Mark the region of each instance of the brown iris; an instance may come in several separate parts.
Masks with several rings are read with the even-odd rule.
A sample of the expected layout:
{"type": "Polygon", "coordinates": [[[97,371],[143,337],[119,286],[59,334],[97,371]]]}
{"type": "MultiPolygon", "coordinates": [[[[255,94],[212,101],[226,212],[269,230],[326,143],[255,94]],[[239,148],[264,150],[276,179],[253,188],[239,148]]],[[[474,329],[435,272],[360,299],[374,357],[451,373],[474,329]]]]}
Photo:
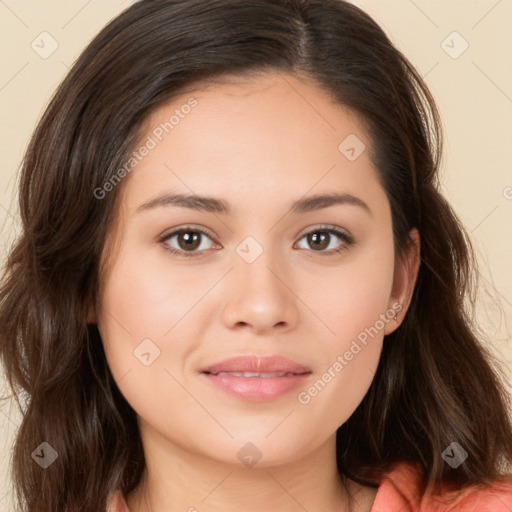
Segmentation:
{"type": "Polygon", "coordinates": [[[327,231],[317,231],[308,235],[308,243],[312,246],[310,247],[316,248],[321,250],[328,246],[330,235],[327,231]]]}

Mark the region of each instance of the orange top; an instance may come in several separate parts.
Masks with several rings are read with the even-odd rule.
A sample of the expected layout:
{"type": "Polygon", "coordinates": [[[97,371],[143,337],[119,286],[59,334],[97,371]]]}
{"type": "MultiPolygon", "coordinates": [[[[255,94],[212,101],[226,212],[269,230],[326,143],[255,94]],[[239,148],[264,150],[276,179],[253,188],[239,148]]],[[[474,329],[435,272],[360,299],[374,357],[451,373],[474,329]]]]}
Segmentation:
{"type": "Polygon", "coordinates": [[[463,490],[459,490],[455,487],[444,486],[444,491],[441,496],[432,496],[428,490],[423,497],[419,495],[419,486],[421,473],[418,467],[410,463],[402,462],[386,475],[380,483],[375,499],[370,512],[512,512],[512,478],[505,482],[494,482],[490,487],[479,484],[468,487],[463,490]]]}
{"type": "MultiPolygon", "coordinates": [[[[475,485],[460,491],[454,489],[448,490],[441,497],[429,496],[429,492],[423,497],[419,496],[420,470],[410,463],[402,462],[386,475],[379,485],[375,499],[370,512],[512,512],[512,480],[505,482],[496,482],[491,486],[475,485]]],[[[122,494],[118,491],[112,496],[107,512],[130,512],[122,494]]]]}

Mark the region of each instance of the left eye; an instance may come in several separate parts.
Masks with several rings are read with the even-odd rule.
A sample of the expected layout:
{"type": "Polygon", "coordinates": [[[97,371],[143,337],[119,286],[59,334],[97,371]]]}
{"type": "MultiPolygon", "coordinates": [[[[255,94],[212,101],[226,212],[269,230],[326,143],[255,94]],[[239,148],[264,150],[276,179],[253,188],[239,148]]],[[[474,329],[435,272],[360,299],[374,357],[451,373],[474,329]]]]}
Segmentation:
{"type": "Polygon", "coordinates": [[[337,229],[331,228],[318,228],[306,234],[300,239],[305,239],[310,246],[316,246],[318,248],[313,251],[324,253],[327,255],[340,252],[347,249],[353,242],[352,238],[347,234],[337,229]],[[341,247],[329,247],[333,238],[333,235],[342,241],[341,247]],[[329,250],[322,250],[324,249],[331,249],[329,250]]]}
{"type": "MultiPolygon", "coordinates": [[[[209,249],[208,244],[204,244],[202,239],[206,238],[212,242],[212,239],[208,233],[202,229],[198,228],[189,228],[185,227],[163,236],[159,241],[164,244],[164,248],[174,254],[181,256],[199,256],[204,250],[209,249]],[[173,246],[171,242],[175,238],[177,242],[177,247],[173,246]]],[[[336,254],[348,249],[354,242],[351,236],[340,230],[329,227],[320,227],[303,235],[298,242],[306,239],[306,243],[312,247],[316,247],[313,251],[326,256],[336,254]],[[332,247],[333,236],[343,242],[337,247],[332,247]]]]}

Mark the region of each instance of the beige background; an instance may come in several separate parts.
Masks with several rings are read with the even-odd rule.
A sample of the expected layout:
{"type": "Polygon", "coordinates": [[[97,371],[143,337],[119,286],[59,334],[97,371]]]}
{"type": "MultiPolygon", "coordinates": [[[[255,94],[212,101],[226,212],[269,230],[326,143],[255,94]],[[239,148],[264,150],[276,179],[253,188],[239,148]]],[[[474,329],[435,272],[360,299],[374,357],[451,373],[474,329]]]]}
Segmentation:
{"type": "MultiPolygon", "coordinates": [[[[442,178],[444,190],[469,231],[478,251],[482,289],[479,297],[477,318],[493,342],[493,349],[512,365],[512,344],[510,332],[512,313],[512,139],[512,72],[510,62],[512,51],[512,0],[394,0],[390,1],[362,0],[356,2],[375,18],[426,79],[438,103],[444,123],[446,143],[442,178]]],[[[127,0],[0,0],[0,28],[2,63],[0,70],[1,151],[0,156],[0,224],[2,228],[0,258],[3,262],[9,245],[18,230],[15,196],[17,170],[30,135],[52,93],[81,51],[106,22],[131,3],[127,0]],[[44,59],[31,47],[32,43],[41,52],[50,50],[58,42],[58,48],[44,59]]],[[[14,434],[20,421],[12,403],[4,403],[0,409],[0,512],[12,510],[8,466],[14,434]]]]}

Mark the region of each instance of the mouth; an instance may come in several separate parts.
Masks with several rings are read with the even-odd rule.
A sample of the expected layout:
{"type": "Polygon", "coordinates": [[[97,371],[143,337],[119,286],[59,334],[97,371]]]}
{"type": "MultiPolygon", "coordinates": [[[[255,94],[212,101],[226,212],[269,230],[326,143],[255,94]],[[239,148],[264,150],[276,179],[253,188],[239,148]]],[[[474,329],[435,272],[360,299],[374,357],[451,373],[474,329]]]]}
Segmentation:
{"type": "Polygon", "coordinates": [[[201,370],[201,374],[208,382],[229,395],[237,397],[247,401],[258,402],[273,400],[288,394],[299,386],[304,385],[305,381],[312,375],[312,371],[308,368],[292,361],[278,356],[260,357],[250,355],[237,357],[226,360],[201,370]]]}
{"type": "MultiPolygon", "coordinates": [[[[220,372],[216,373],[208,372],[203,372],[210,375],[218,376],[221,375],[227,375],[236,377],[251,378],[266,378],[287,377],[299,375],[302,375],[303,373],[278,372],[267,373],[259,372],[220,372]]],[[[310,372],[303,372],[308,373],[310,372]]]]}
{"type": "Polygon", "coordinates": [[[249,374],[267,375],[278,374],[300,374],[312,371],[311,369],[287,358],[275,355],[267,356],[260,356],[249,354],[229,358],[204,368],[201,371],[205,373],[215,374],[224,373],[240,373],[245,374],[249,377],[254,376],[249,374]]]}

